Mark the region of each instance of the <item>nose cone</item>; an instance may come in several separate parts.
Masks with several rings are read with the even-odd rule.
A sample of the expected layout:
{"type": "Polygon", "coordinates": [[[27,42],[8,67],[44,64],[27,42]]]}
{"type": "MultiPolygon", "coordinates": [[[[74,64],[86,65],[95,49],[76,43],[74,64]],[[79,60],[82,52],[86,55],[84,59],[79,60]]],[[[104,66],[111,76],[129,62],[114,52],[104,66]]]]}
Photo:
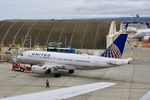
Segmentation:
{"type": "Polygon", "coordinates": [[[31,68],[32,72],[35,73],[36,71],[35,72],[36,67],[33,65],[31,68]]]}
{"type": "Polygon", "coordinates": [[[23,57],[24,56],[20,56],[20,55],[16,57],[16,59],[18,62],[22,61],[23,57]]]}
{"type": "Polygon", "coordinates": [[[19,59],[22,57],[20,56],[15,57],[18,59],[19,59]]]}

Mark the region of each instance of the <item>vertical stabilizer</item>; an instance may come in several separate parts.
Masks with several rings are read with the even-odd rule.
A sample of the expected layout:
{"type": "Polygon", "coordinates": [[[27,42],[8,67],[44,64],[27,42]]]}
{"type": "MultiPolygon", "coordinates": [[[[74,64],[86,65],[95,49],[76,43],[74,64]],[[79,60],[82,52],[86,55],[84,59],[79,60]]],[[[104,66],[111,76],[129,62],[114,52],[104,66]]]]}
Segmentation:
{"type": "Polygon", "coordinates": [[[127,38],[128,34],[120,34],[112,44],[101,54],[102,57],[115,58],[122,58],[122,53],[123,55],[124,48],[127,38]]]}

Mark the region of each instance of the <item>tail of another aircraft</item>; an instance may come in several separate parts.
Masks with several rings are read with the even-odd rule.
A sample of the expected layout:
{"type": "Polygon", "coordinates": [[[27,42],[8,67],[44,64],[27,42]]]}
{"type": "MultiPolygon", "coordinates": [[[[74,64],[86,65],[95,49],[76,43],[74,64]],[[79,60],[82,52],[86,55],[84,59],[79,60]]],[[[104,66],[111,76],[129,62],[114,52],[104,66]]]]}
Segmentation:
{"type": "Polygon", "coordinates": [[[122,58],[122,53],[123,55],[124,48],[127,38],[128,34],[120,34],[112,44],[101,54],[102,57],[115,58],[122,58]]]}
{"type": "Polygon", "coordinates": [[[128,21],[124,27],[125,30],[127,30],[129,24],[128,21]]]}
{"type": "Polygon", "coordinates": [[[147,28],[150,28],[150,25],[147,21],[146,24],[147,28]]]}

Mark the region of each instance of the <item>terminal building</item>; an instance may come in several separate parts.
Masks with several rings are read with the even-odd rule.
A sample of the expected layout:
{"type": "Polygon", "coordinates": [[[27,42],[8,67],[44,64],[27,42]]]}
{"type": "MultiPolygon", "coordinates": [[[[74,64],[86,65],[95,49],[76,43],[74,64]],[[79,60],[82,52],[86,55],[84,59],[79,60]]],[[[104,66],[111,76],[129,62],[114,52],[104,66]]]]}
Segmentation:
{"type": "MultiPolygon", "coordinates": [[[[74,48],[83,49],[102,49],[106,48],[106,36],[108,35],[111,22],[112,21],[94,20],[3,20],[5,21],[0,21],[0,41],[1,47],[4,46],[20,45],[22,47],[27,47],[31,46],[33,47],[34,45],[43,44],[43,45],[50,42],[61,42],[65,43],[70,46],[74,48]]],[[[117,31],[121,29],[120,28],[121,21],[116,21],[117,31]]]]}

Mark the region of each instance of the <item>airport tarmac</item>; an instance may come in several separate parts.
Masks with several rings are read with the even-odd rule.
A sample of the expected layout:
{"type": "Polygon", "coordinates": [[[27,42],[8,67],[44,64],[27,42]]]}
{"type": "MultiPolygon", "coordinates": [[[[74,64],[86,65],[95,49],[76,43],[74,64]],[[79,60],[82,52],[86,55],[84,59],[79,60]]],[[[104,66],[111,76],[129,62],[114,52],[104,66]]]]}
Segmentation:
{"type": "Polygon", "coordinates": [[[136,59],[131,64],[119,67],[112,68],[108,69],[102,69],[96,70],[90,71],[92,70],[76,70],[74,74],[70,75],[66,74],[59,78],[55,78],[51,75],[41,75],[29,73],[20,72],[12,71],[11,68],[11,64],[4,63],[0,63],[0,98],[11,96],[24,94],[42,91],[54,89],[59,88],[67,87],[84,84],[98,82],[111,82],[116,83],[116,85],[105,89],[82,95],[68,99],[66,100],[140,100],[138,99],[146,93],[146,92],[150,90],[150,49],[137,47],[138,48],[133,48],[125,47],[124,57],[133,57],[136,59]],[[49,79],[50,85],[50,89],[45,88],[45,82],[48,78],[49,79]]]}

